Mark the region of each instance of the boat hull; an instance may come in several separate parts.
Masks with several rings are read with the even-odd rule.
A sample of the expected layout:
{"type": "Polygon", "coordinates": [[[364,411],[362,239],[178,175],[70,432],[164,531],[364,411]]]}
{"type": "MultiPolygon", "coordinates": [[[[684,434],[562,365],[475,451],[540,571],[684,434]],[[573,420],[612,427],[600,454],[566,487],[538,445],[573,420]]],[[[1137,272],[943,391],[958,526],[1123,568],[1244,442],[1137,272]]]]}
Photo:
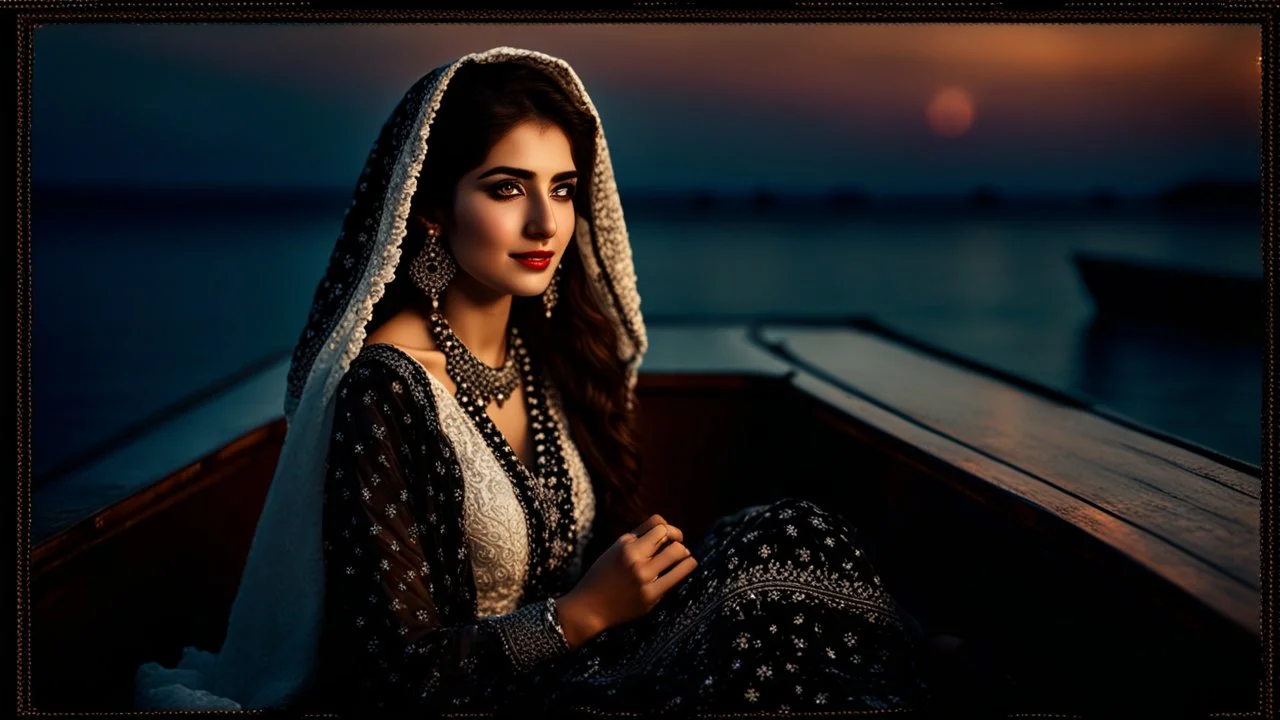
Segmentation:
{"type": "MultiPolygon", "coordinates": [[[[638,387],[644,474],[642,503],[696,537],[722,513],[788,496],[806,498],[846,517],[887,585],[930,635],[957,635],[990,664],[958,668],[972,702],[1000,702],[1005,709],[1044,712],[1131,711],[1159,717],[1195,708],[1219,711],[1252,707],[1260,674],[1258,630],[1219,608],[1249,607],[1247,597],[1222,606],[1213,574],[1171,577],[1159,563],[1143,559],[1144,547],[1107,539],[1113,517],[1082,505],[1053,505],[1013,486],[1001,486],[985,465],[940,444],[938,431],[902,421],[901,409],[858,407],[857,395],[793,370],[785,374],[722,372],[643,373],[638,387]]],[[[33,708],[42,711],[112,711],[130,707],[134,669],[145,660],[175,663],[183,645],[217,649],[284,436],[284,421],[273,422],[39,546],[34,550],[30,583],[33,708]]],[[[915,396],[929,384],[906,377],[915,396]]],[[[1019,396],[1009,395],[992,407],[1013,407],[1019,396]]],[[[982,428],[983,417],[967,415],[966,425],[982,428]]],[[[988,381],[974,376],[975,387],[985,393],[988,381]]],[[[957,388],[947,375],[941,387],[957,388]]]]}
{"type": "Polygon", "coordinates": [[[1130,322],[1151,323],[1208,334],[1260,339],[1263,333],[1265,307],[1263,278],[1210,272],[1197,269],[1159,265],[1078,252],[1073,257],[1079,276],[1092,297],[1098,318],[1105,322],[1130,322]]]}

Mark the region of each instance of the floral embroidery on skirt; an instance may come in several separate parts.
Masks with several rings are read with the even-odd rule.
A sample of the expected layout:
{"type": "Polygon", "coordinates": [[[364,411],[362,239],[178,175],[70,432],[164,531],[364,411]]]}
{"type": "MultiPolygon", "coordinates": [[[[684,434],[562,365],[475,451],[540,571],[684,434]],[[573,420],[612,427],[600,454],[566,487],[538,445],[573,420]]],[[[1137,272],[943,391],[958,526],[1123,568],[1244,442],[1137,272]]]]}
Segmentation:
{"type": "Polygon", "coordinates": [[[691,550],[701,564],[646,616],[604,632],[570,654],[553,660],[525,679],[523,709],[540,702],[543,713],[569,712],[575,709],[651,714],[705,712],[759,712],[868,710],[919,706],[927,691],[916,667],[916,650],[891,598],[842,519],[806,501],[790,498],[765,506],[753,506],[718,521],[691,550]]]}

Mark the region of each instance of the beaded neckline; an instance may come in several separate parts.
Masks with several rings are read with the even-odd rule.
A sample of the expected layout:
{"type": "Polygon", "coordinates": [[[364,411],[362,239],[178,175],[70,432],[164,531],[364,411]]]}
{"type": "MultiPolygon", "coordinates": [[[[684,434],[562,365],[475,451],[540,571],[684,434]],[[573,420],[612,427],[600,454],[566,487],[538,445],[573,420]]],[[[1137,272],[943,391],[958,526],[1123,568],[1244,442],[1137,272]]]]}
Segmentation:
{"type": "Polygon", "coordinates": [[[464,392],[453,394],[418,360],[400,347],[386,343],[369,344],[366,349],[385,345],[404,367],[405,372],[412,368],[421,373],[421,382],[437,385],[467,415],[517,491],[517,496],[525,511],[530,549],[530,573],[525,587],[558,587],[564,578],[554,579],[568,567],[577,542],[572,486],[573,481],[563,449],[559,424],[548,405],[550,395],[536,363],[531,360],[526,348],[522,344],[517,347],[516,363],[521,372],[529,425],[533,443],[533,469],[526,467],[509,442],[478,402],[464,392]]]}
{"type": "Polygon", "coordinates": [[[485,410],[483,400],[459,384],[455,393],[451,393],[419,360],[400,347],[390,343],[372,343],[368,347],[382,345],[411,360],[422,372],[429,382],[439,384],[445,395],[457,404],[471,420],[504,469],[513,480],[522,476],[532,483],[546,477],[553,486],[568,476],[567,464],[560,452],[560,436],[558,424],[550,416],[547,395],[540,379],[535,372],[527,350],[517,336],[510,347],[515,351],[507,357],[512,358],[525,394],[529,431],[533,440],[533,468],[528,467],[485,410]]]}
{"type": "Polygon", "coordinates": [[[440,312],[433,312],[429,318],[429,329],[446,360],[446,371],[457,386],[487,406],[491,402],[495,402],[500,409],[521,381],[520,370],[517,366],[517,356],[521,343],[515,326],[511,325],[508,330],[507,351],[502,366],[498,368],[487,366],[472,353],[453,331],[446,318],[440,312]]]}

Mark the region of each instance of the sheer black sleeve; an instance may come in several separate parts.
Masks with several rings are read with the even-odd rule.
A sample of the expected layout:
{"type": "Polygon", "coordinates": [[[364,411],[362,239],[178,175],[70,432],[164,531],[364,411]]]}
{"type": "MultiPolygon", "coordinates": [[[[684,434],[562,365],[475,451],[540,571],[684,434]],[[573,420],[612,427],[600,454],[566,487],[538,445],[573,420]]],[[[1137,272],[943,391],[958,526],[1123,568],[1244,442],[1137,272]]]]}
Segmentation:
{"type": "Polygon", "coordinates": [[[380,362],[355,363],[338,387],[326,478],[324,533],[327,584],[325,653],[330,666],[342,669],[324,676],[347,686],[334,694],[362,707],[454,710],[491,705],[527,671],[570,650],[549,601],[531,602],[509,613],[476,620],[473,595],[469,608],[461,593],[470,582],[462,518],[460,472],[451,457],[443,457],[433,404],[424,408],[425,394],[410,392],[410,381],[380,362]]]}

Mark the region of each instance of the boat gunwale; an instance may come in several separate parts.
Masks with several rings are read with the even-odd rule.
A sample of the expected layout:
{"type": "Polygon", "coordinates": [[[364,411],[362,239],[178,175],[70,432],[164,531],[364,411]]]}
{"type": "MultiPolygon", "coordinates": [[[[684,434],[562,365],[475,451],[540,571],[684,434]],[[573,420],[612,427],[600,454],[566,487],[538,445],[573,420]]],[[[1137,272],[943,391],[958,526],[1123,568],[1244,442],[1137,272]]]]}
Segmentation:
{"type": "MultiPolygon", "coordinates": [[[[855,316],[837,321],[785,323],[789,329],[845,327],[866,332],[923,353],[939,360],[1009,384],[1020,390],[1059,404],[1086,411],[1152,438],[1202,456],[1216,463],[1261,480],[1262,472],[1261,467],[1160,429],[1107,407],[1099,400],[1083,393],[1055,388],[1015,372],[1001,369],[972,357],[928,342],[898,330],[871,316],[855,316]]],[[[776,327],[780,324],[769,320],[762,320],[748,324],[751,340],[783,361],[794,364],[793,357],[775,343],[768,340],[764,334],[770,327],[776,327]]],[[[1259,494],[1245,493],[1258,500],[1259,494]]]]}
{"type": "Polygon", "coordinates": [[[219,471],[232,466],[262,447],[273,447],[283,442],[288,426],[281,415],[249,431],[202,457],[50,536],[31,548],[31,567],[33,579],[53,572],[60,566],[106,541],[143,520],[197,493],[218,480],[219,471]]]}
{"type": "Polygon", "coordinates": [[[1253,636],[1260,636],[1257,614],[1261,591],[1219,567],[1146,528],[1114,514],[1003,461],[855,396],[845,396],[910,427],[918,435],[915,440],[889,430],[868,413],[853,412],[848,404],[814,390],[814,386],[844,394],[844,390],[802,370],[796,374],[792,385],[806,402],[816,404],[832,416],[832,422],[858,426],[857,435],[876,434],[881,440],[872,444],[925,474],[939,479],[953,489],[983,504],[1013,513],[1034,513],[1035,521],[1016,521],[1024,530],[1055,540],[1075,550],[1086,549],[1090,555],[1122,560],[1151,579],[1156,579],[1253,636]],[[1106,533],[1073,520],[1062,506],[1074,506],[1085,510],[1101,512],[1119,522],[1106,533]],[[1213,593],[1191,586],[1171,570],[1171,564],[1156,562],[1155,558],[1176,562],[1193,573],[1218,580],[1213,593]],[[972,463],[961,463],[926,445],[928,441],[975,456],[972,463]],[[1144,555],[1123,541],[1126,533],[1144,543],[1140,547],[1151,551],[1144,555]],[[1000,473],[1025,479],[1022,489],[1000,478],[1000,473]],[[1247,603],[1231,600],[1241,594],[1249,596],[1247,603]],[[1063,505],[1056,508],[1050,504],[1055,500],[1063,505]],[[927,435],[926,442],[917,441],[927,435]]]}

